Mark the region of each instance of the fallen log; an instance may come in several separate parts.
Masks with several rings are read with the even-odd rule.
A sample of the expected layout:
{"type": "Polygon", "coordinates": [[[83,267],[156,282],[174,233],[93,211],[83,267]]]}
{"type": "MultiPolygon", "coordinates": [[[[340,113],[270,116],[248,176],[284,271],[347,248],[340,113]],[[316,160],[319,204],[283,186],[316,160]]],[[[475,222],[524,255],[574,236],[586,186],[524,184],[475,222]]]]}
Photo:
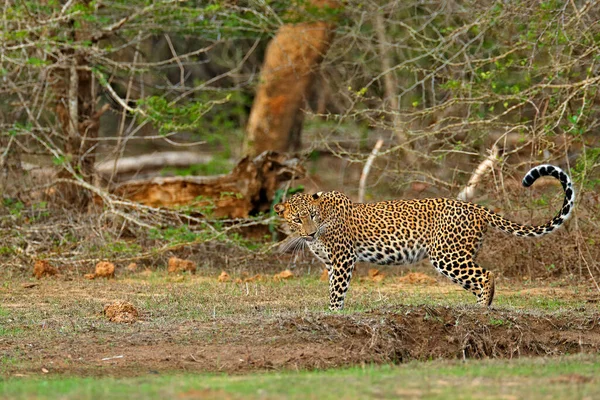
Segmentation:
{"type": "Polygon", "coordinates": [[[213,217],[240,218],[245,218],[254,213],[269,210],[275,194],[281,183],[293,179],[299,179],[305,177],[305,170],[300,164],[299,160],[276,152],[266,151],[255,158],[245,157],[234,167],[231,173],[222,175],[208,176],[161,177],[146,180],[137,180],[120,183],[109,189],[112,194],[149,206],[160,207],[174,207],[187,206],[204,215],[213,217]]]}
{"type": "Polygon", "coordinates": [[[160,152],[135,156],[123,157],[116,160],[106,160],[96,163],[95,168],[97,175],[105,181],[112,180],[118,182],[126,181],[134,177],[142,178],[152,174],[155,174],[166,167],[184,168],[196,164],[206,164],[214,158],[209,154],[183,151],[171,151],[169,152],[160,152]]]}

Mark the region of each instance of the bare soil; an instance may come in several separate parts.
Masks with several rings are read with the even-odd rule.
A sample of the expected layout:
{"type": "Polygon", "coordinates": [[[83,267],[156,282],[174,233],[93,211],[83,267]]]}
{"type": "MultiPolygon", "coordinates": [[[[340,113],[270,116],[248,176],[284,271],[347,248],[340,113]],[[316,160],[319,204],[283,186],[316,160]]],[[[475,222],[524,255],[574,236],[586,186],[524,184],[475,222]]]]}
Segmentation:
{"type": "MultiPolygon", "coordinates": [[[[260,284],[275,292],[266,294],[263,302],[251,300],[238,315],[226,314],[212,318],[180,318],[162,310],[143,309],[142,296],[155,296],[185,286],[173,301],[180,302],[173,307],[185,308],[184,298],[191,296],[201,278],[185,275],[181,284],[173,280],[152,283],[144,289],[133,280],[101,281],[47,279],[36,286],[18,282],[18,290],[1,289],[3,313],[0,324],[4,326],[5,334],[0,336],[1,371],[3,375],[55,373],[69,375],[97,376],[101,375],[130,376],[171,371],[192,371],[241,373],[264,370],[329,368],[369,363],[400,363],[413,360],[480,358],[513,358],[535,356],[555,356],[577,353],[595,353],[600,351],[600,316],[595,297],[578,289],[539,287],[501,289],[498,295],[506,297],[517,293],[539,299],[579,299],[586,305],[571,310],[564,308],[555,311],[525,310],[514,307],[500,307],[484,310],[472,305],[455,304],[442,300],[432,305],[372,305],[370,309],[335,314],[304,309],[302,304],[291,310],[285,302],[286,312],[265,313],[263,307],[287,289],[294,292],[290,282],[254,283],[256,291],[260,284]],[[130,323],[108,322],[99,305],[107,300],[107,296],[130,298],[135,292],[141,319],[130,323]]],[[[410,279],[389,277],[382,286],[365,278],[354,281],[355,303],[365,293],[378,290],[388,293],[403,292],[404,297],[415,290],[425,297],[431,293],[452,294],[456,287],[439,283],[407,284],[410,279]]],[[[326,301],[323,283],[313,276],[306,296],[315,295],[317,304],[326,301]]],[[[244,290],[244,284],[215,283],[216,291],[244,290]]]]}

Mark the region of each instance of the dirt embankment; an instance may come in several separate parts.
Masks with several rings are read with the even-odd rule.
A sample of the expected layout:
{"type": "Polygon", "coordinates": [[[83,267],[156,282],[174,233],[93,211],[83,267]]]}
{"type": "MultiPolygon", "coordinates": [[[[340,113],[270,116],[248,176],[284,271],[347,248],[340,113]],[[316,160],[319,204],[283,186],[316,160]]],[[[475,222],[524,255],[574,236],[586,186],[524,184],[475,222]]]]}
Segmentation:
{"type": "Polygon", "coordinates": [[[55,373],[87,375],[135,375],[172,370],[195,371],[246,372],[259,370],[321,368],[354,365],[364,363],[398,363],[412,360],[480,358],[511,358],[527,356],[549,356],[600,351],[600,317],[596,314],[565,315],[533,314],[502,310],[482,311],[473,307],[461,309],[448,307],[407,306],[399,309],[368,312],[350,315],[307,314],[303,317],[282,317],[261,322],[259,318],[243,322],[237,321],[190,322],[169,331],[149,329],[140,322],[133,332],[85,332],[75,337],[34,342],[15,339],[0,342],[1,353],[31,360],[26,367],[22,365],[14,370],[7,366],[5,373],[38,373],[43,368],[55,373]]]}

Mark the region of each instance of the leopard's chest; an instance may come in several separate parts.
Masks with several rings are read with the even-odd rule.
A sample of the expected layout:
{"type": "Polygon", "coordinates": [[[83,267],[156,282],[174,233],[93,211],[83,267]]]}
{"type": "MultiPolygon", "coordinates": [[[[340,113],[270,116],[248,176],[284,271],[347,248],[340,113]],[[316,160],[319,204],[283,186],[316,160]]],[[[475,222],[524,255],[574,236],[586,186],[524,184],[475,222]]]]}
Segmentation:
{"type": "Polygon", "coordinates": [[[312,253],[323,262],[327,264],[330,263],[330,251],[329,251],[324,243],[318,240],[314,240],[316,241],[308,242],[308,246],[312,253]]]}

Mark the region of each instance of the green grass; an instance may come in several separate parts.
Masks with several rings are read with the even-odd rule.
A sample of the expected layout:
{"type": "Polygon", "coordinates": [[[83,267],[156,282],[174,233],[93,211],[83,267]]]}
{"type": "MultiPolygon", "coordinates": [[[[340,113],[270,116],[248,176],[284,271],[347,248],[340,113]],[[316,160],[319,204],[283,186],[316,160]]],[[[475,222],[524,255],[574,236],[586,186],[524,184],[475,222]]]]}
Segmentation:
{"type": "Polygon", "coordinates": [[[0,337],[7,336],[15,336],[19,335],[23,333],[23,329],[17,327],[11,328],[7,328],[1,325],[0,326],[0,337]]]}
{"type": "MultiPolygon", "coordinates": [[[[477,302],[474,295],[447,281],[440,279],[439,284],[426,286],[418,285],[408,285],[396,287],[385,281],[383,285],[374,283],[364,282],[358,285],[353,283],[348,294],[347,305],[348,311],[356,312],[373,309],[380,306],[423,305],[437,306],[441,305],[454,306],[472,306],[477,302]]],[[[497,285],[493,307],[499,309],[550,312],[555,313],[581,311],[587,309],[594,310],[599,308],[598,303],[587,303],[584,295],[558,298],[550,291],[534,294],[517,291],[504,292],[513,288],[511,283],[497,285]]],[[[596,290],[590,287],[589,297],[597,296],[596,290]]],[[[574,292],[577,288],[571,288],[567,290],[574,292]]],[[[538,285],[543,288],[544,284],[538,285]]]]}
{"type": "Polygon", "coordinates": [[[4,399],[54,398],[69,399],[88,399],[103,398],[120,399],[139,398],[147,399],[180,398],[282,399],[397,398],[401,397],[435,399],[498,399],[502,398],[545,399],[569,399],[600,398],[600,380],[597,376],[600,366],[600,356],[559,357],[559,359],[525,359],[509,361],[452,361],[413,362],[398,366],[367,366],[344,369],[275,373],[263,373],[235,376],[204,374],[149,375],[135,378],[84,378],[59,376],[27,378],[11,378],[0,381],[0,396],[4,399]]]}

